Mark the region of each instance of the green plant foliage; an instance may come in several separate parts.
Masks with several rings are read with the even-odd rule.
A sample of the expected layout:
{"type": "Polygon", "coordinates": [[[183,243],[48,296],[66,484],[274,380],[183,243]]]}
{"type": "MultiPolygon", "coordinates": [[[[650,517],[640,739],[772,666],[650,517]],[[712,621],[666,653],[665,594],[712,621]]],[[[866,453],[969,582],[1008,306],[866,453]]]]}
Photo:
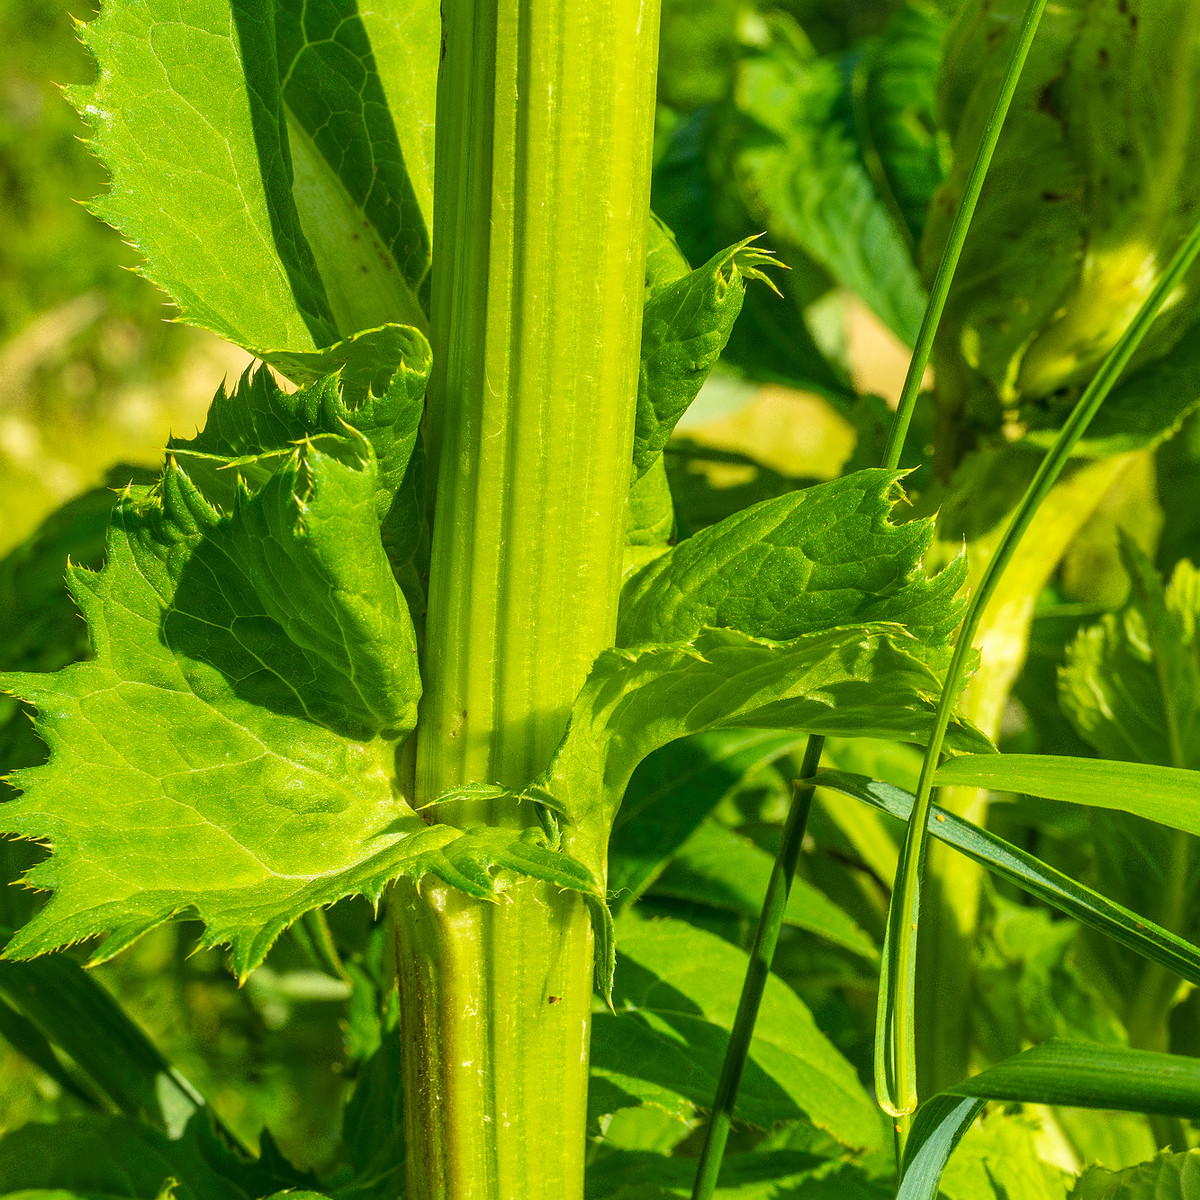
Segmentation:
{"type": "Polygon", "coordinates": [[[1200,666],[1194,648],[1200,605],[1200,578],[1189,560],[1180,561],[1166,591],[1153,567],[1131,541],[1125,540],[1124,555],[1133,585],[1129,605],[1082,630],[1068,651],[1067,661],[1059,677],[1059,701],[1078,732],[1101,754],[1111,758],[1197,769],[1200,765],[1200,666]]]}
{"type": "Polygon", "coordinates": [[[855,120],[866,163],[882,196],[891,202],[913,246],[919,245],[933,196],[945,175],[949,155],[936,125],[936,84],[947,20],[937,7],[922,0],[910,0],[899,7],[857,67],[855,81],[855,120]]]}
{"type": "Polygon", "coordinates": [[[748,774],[799,744],[795,736],[748,730],[720,730],[673,741],[647,757],[634,771],[616,817],[609,847],[608,887],[617,905],[622,907],[638,897],[658,876],[675,850],[684,843],[718,804],[741,784],[748,774]]]}
{"type": "MultiPolygon", "coordinates": [[[[632,772],[648,754],[679,737],[712,729],[759,727],[840,735],[918,740],[929,727],[938,680],[923,660],[921,645],[896,625],[844,627],[776,643],[731,630],[707,629],[684,643],[645,645],[601,654],[575,704],[568,732],[547,771],[532,782],[527,793],[562,815],[568,823],[564,844],[599,874],[602,868],[608,832],[632,772]]],[[[968,723],[956,722],[947,741],[952,748],[984,752],[988,741],[968,723]]]]}
{"type": "Polygon", "coordinates": [[[720,118],[719,143],[739,199],[751,221],[767,228],[773,246],[800,252],[838,283],[856,292],[907,345],[914,341],[926,299],[905,240],[862,161],[845,102],[845,78],[837,59],[818,57],[796,26],[782,18],[772,22],[769,45],[740,62],[732,99],[720,118]]]}
{"type": "MultiPolygon", "coordinates": [[[[790,1149],[727,1156],[715,1194],[716,1200],[890,1200],[890,1189],[852,1164],[817,1160],[812,1155],[790,1149]]],[[[607,1157],[589,1170],[586,1200],[672,1200],[691,1197],[694,1166],[690,1160],[645,1153],[627,1152],[607,1157]]]]}
{"type": "MultiPolygon", "coordinates": [[[[641,357],[633,458],[635,475],[640,478],[658,460],[677,421],[689,407],[720,356],[742,307],[746,280],[759,280],[775,288],[762,268],[772,263],[768,253],[752,246],[749,238],[711,258],[704,266],[677,279],[665,281],[651,291],[644,311],[641,344],[641,357]]],[[[648,263],[647,275],[663,271],[656,263],[648,263]]]]}
{"type": "MultiPolygon", "coordinates": [[[[947,312],[942,361],[947,370],[964,373],[970,404],[994,421],[995,405],[1044,400],[1086,381],[1147,296],[1179,240],[1195,219],[1193,203],[1197,170],[1194,94],[1200,77],[1199,11],[1187,0],[1143,4],[1121,0],[1071,0],[1048,11],[1029,60],[980,203],[947,312]]],[[[929,268],[936,259],[1007,57],[1005,31],[1023,8],[1021,0],[974,0],[962,7],[948,39],[941,89],[941,117],[954,145],[954,166],[931,211],[925,249],[929,268]]],[[[1141,353],[1143,360],[1162,354],[1179,338],[1192,310],[1185,304],[1162,314],[1141,353]]]]}
{"type": "Polygon", "coordinates": [[[736,628],[760,637],[784,640],[840,625],[888,620],[902,624],[933,648],[944,646],[962,614],[962,604],[955,599],[965,577],[966,563],[961,558],[931,580],[925,576],[920,562],[933,537],[932,521],[891,522],[891,514],[900,497],[896,474],[875,468],[754,505],[696,534],[649,564],[625,584],[617,636],[619,646],[690,639],[704,627],[736,628]]]}
{"type": "Polygon", "coordinates": [[[1193,1200],[1200,1195],[1200,1151],[1195,1150],[1184,1153],[1163,1153],[1150,1162],[1118,1172],[1108,1171],[1101,1167],[1092,1167],[1080,1177],[1071,1193],[1071,1200],[1167,1200],[1193,1200]]]}
{"type": "MultiPolygon", "coordinates": [[[[744,953],[713,935],[676,920],[647,921],[629,915],[619,921],[617,933],[621,956],[614,982],[614,1013],[595,1013],[593,1032],[593,1085],[590,1101],[593,1115],[638,1103],[649,1104],[686,1116],[711,1099],[746,964],[744,953]]],[[[878,1115],[851,1067],[820,1032],[804,1004],[783,984],[774,978],[769,984],[737,1110],[740,1119],[761,1128],[804,1117],[850,1147],[879,1146],[884,1131],[878,1115]]]]}
{"type": "Polygon", "coordinates": [[[528,867],[569,887],[589,878],[588,872],[515,832],[428,827],[392,790],[389,765],[396,744],[413,728],[420,688],[412,623],[378,533],[389,495],[379,476],[400,477],[414,433],[396,436],[415,399],[403,371],[397,384],[380,398],[368,393],[355,409],[353,372],[339,396],[333,380],[286,398],[264,378],[219,401],[210,427],[188,446],[177,446],[158,490],[130,492],[118,507],[102,572],[71,571],[71,591],[89,621],[96,659],[51,676],[27,674],[4,680],[38,710],[37,729],[56,750],[49,765],[17,774],[23,797],[4,810],[8,830],[47,839],[57,851],[27,878],[55,895],[9,945],[11,955],[31,955],[110,930],[96,957],[107,958],[147,930],[184,911],[206,921],[205,944],[229,942],[240,975],[257,965],[280,931],[306,911],[357,891],[377,897],[390,878],[431,871],[478,896],[491,897],[490,869],[528,867]],[[170,848],[187,843],[193,866],[181,875],[170,848]]]}
{"type": "MultiPolygon", "coordinates": [[[[1200,949],[1092,888],[1066,876],[1042,860],[952,814],[932,806],[929,833],[1030,894],[1187,979],[1200,982],[1200,949]]],[[[911,816],[913,795],[891,784],[835,771],[821,771],[816,779],[819,785],[851,796],[906,821],[911,816]]]]}
{"type": "MultiPolygon", "coordinates": [[[[762,908],[773,863],[772,856],[746,838],[711,819],[702,823],[678,850],[652,887],[655,895],[702,904],[756,918],[762,908]]],[[[879,957],[874,943],[854,921],[822,892],[800,878],[792,882],[783,924],[805,930],[873,962],[879,957]]]]}
{"type": "Polygon", "coordinates": [[[438,32],[435,6],[422,4],[390,20],[384,8],[307,10],[295,5],[260,12],[242,3],[206,0],[182,16],[152,0],[108,4],[84,36],[100,67],[97,84],[73,88],[70,97],[95,131],[94,147],[110,170],[113,190],[93,207],[143,251],[145,274],[171,295],[187,319],[257,352],[314,352],[366,327],[393,321],[424,323],[416,298],[428,269],[428,240],[424,225],[429,208],[433,82],[438,32]]]}
{"type": "Polygon", "coordinates": [[[276,1155],[252,1161],[232,1151],[200,1117],[190,1123],[182,1137],[172,1140],[161,1132],[124,1117],[95,1117],[60,1122],[54,1126],[30,1124],[0,1140],[0,1195],[45,1192],[65,1194],[73,1200],[158,1200],[166,1194],[173,1200],[255,1200],[278,1191],[317,1183],[312,1177],[294,1171],[276,1155]]]}
{"type": "Polygon", "coordinates": [[[972,787],[1022,793],[1092,807],[1126,812],[1200,836],[1200,812],[1196,806],[1200,795],[1200,777],[1194,772],[1178,768],[1063,756],[1011,755],[972,757],[963,763],[953,759],[940,768],[935,778],[938,785],[972,787]]]}
{"type": "Polygon", "coordinates": [[[919,1109],[905,1149],[898,1200],[934,1200],[946,1162],[988,1100],[994,1100],[1119,1109],[1192,1117],[1200,1113],[1200,1067],[1193,1059],[1111,1046],[1053,1039],[989,1069],[930,1100],[919,1109]]]}

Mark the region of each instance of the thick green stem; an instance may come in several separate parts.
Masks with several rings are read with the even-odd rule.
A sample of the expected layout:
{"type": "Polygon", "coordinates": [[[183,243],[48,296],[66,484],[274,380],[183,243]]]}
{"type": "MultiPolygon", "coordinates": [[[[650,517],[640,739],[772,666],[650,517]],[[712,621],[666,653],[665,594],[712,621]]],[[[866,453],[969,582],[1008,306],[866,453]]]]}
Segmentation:
{"type": "MultiPolygon", "coordinates": [[[[613,640],[631,456],[646,245],[658,15],[657,0],[446,0],[437,125],[432,322],[435,366],[428,399],[427,442],[435,501],[422,705],[416,739],[415,800],[426,805],[454,786],[482,782],[521,787],[548,763],[592,660],[613,640]]],[[[409,1200],[578,1200],[582,1193],[592,941],[581,901],[538,884],[508,878],[499,905],[473,901],[439,887],[399,890],[395,902],[403,1023],[409,1200]]],[[[455,825],[535,823],[532,807],[462,799],[431,810],[455,825]]]]}

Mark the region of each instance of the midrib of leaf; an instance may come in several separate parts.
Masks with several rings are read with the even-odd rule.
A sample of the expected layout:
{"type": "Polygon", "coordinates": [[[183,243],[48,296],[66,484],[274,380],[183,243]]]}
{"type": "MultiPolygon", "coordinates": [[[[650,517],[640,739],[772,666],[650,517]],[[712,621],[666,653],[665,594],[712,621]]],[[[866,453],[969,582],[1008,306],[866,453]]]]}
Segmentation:
{"type": "Polygon", "coordinates": [[[430,324],[413,291],[405,281],[400,266],[378,231],[351,197],[341,179],[319,151],[290,108],[284,105],[294,174],[293,186],[301,225],[317,263],[338,328],[349,333],[393,323],[410,325],[428,334],[430,324]]]}

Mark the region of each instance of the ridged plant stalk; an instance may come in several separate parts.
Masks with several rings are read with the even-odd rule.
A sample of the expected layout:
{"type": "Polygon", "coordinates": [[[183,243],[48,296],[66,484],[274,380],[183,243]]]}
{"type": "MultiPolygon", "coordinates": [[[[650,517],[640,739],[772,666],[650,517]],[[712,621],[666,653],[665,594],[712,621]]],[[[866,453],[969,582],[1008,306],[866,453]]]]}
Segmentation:
{"type": "MultiPolygon", "coordinates": [[[[432,324],[435,371],[427,404],[427,448],[434,511],[423,698],[416,740],[414,793],[419,806],[473,782],[521,787],[549,761],[591,662],[613,640],[631,459],[646,245],[658,23],[658,0],[446,0],[437,118],[432,324]]],[[[439,886],[399,889],[395,898],[405,1074],[408,1200],[574,1200],[582,1196],[592,952],[589,922],[578,896],[512,879],[496,905],[477,901],[439,886]]],[[[537,824],[530,806],[471,799],[440,804],[431,815],[454,824],[537,824]]]]}

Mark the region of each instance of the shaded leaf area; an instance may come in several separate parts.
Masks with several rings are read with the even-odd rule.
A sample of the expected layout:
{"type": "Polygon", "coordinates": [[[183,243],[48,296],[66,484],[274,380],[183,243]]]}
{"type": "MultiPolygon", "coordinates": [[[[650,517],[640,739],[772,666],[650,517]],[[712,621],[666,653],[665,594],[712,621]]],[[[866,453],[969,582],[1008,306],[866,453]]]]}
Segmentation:
{"type": "MultiPolygon", "coordinates": [[[[930,729],[940,681],[924,660],[924,647],[897,625],[877,625],[835,629],[778,643],[730,630],[706,629],[687,642],[608,651],[598,658],[573,709],[569,728],[547,771],[534,780],[526,792],[566,818],[564,845],[600,874],[608,832],[634,768],[651,752],[681,737],[709,730],[747,727],[920,742],[930,729]]],[[[969,723],[955,719],[946,740],[950,749],[987,751],[991,743],[969,723]]]]}
{"type": "Polygon", "coordinates": [[[855,127],[866,164],[882,197],[889,203],[913,247],[920,244],[931,201],[946,172],[948,151],[939,134],[936,116],[936,88],[947,18],[935,5],[919,0],[909,0],[895,12],[876,41],[868,48],[855,71],[855,127]]]}
{"type": "Polygon", "coordinates": [[[798,736],[748,730],[725,730],[699,734],[667,744],[647,757],[634,771],[615,820],[609,847],[608,887],[616,905],[621,908],[642,894],[657,879],[670,858],[726,796],[739,787],[748,774],[800,743],[798,736]]]}
{"type": "MultiPolygon", "coordinates": [[[[364,14],[353,0],[317,5],[298,0],[284,0],[275,7],[275,36],[300,223],[317,260],[337,326],[346,334],[395,321],[421,326],[426,324],[430,262],[430,196],[417,197],[372,47],[371,32],[409,42],[414,60],[422,50],[435,62],[439,32],[433,27],[436,6],[416,3],[389,19],[379,7],[364,14]]],[[[425,96],[406,95],[401,100],[425,105],[427,118],[432,119],[433,93],[428,65],[413,63],[405,92],[426,88],[425,96]]],[[[428,193],[421,129],[413,121],[407,150],[428,193]]]]}
{"type": "Polygon", "coordinates": [[[917,1111],[906,1146],[897,1200],[935,1200],[946,1163],[988,1100],[1124,1110],[1190,1118],[1200,1117],[1200,1063],[1195,1059],[1122,1047],[1053,1039],[1003,1062],[926,1101],[917,1111]]]}
{"type": "Polygon", "coordinates": [[[388,497],[380,472],[401,476],[420,395],[406,374],[382,396],[364,392],[353,410],[353,371],[345,392],[328,380],[286,397],[262,374],[219,402],[213,421],[196,443],[177,446],[157,488],[128,491],[116,509],[103,571],[71,570],[68,584],[88,623],[96,658],[51,675],[8,675],[2,681],[37,709],[36,728],[52,750],[51,762],[13,777],[23,796],[2,809],[7,831],[48,842],[56,853],[33,868],[26,880],[55,894],[8,946],[10,956],[29,956],[109,930],[95,957],[108,958],[143,932],[175,915],[194,914],[206,923],[205,944],[230,943],[240,976],[256,966],[281,930],[305,912],[357,891],[376,898],[390,878],[431,872],[477,896],[492,896],[491,872],[504,866],[596,892],[588,870],[546,849],[536,834],[429,826],[394,792],[394,748],[413,727],[420,686],[413,623],[384,551],[379,522],[388,497]]]}
{"type": "Polygon", "coordinates": [[[100,983],[74,960],[59,953],[30,962],[0,962],[0,993],[8,1027],[0,1030],[12,1045],[58,1082],[97,1107],[102,1096],[125,1115],[146,1121],[177,1136],[191,1116],[206,1103],[192,1084],[175,1069],[100,983]],[[54,1048],[68,1055],[78,1069],[72,1072],[63,1064],[54,1048]],[[12,1027],[12,1016],[24,1027],[12,1027]]]}
{"type": "Polygon", "coordinates": [[[263,1156],[254,1161],[232,1151],[201,1114],[191,1121],[180,1138],[172,1139],[162,1132],[123,1116],[77,1118],[50,1125],[30,1124],[0,1139],[0,1196],[41,1190],[83,1200],[158,1200],[168,1194],[175,1200],[256,1200],[279,1191],[317,1187],[316,1179],[291,1167],[265,1139],[263,1156]],[[176,1183],[173,1194],[167,1190],[172,1179],[176,1183]]]}
{"type": "MultiPolygon", "coordinates": [[[[999,427],[1002,407],[1022,403],[1040,423],[1059,424],[1071,401],[1123,332],[1195,218],[1195,185],[1200,166],[1194,134],[1200,59],[1196,52],[1199,14],[1183,0],[1140,6],[1093,1],[1049,7],[1039,27],[977,208],[939,336],[939,387],[951,381],[973,413],[992,428],[999,427]],[[1050,408],[1040,414],[1031,402],[1050,408]]],[[[954,149],[954,164],[932,207],[924,245],[926,271],[933,271],[1006,65],[1012,31],[1024,6],[1020,0],[974,0],[961,8],[947,40],[938,108],[954,149]]],[[[1160,316],[1139,354],[1143,363],[1170,349],[1194,318],[1194,270],[1179,301],[1160,316]]]]}
{"type": "Polygon", "coordinates": [[[899,623],[928,645],[934,658],[961,618],[963,605],[956,597],[967,573],[964,556],[931,579],[925,575],[921,559],[935,537],[932,520],[893,524],[890,516],[903,494],[896,473],[873,469],[761,502],[699,532],[655,560],[628,581],[623,590],[617,637],[618,646],[689,639],[705,627],[731,628],[780,641],[837,626],[882,621],[899,623]]]}
{"type": "Polygon", "coordinates": [[[1172,1200],[1196,1200],[1200,1195],[1200,1149],[1182,1153],[1163,1152],[1151,1161],[1125,1170],[1115,1172],[1094,1166],[1083,1172],[1071,1193],[1071,1200],[1161,1200],[1168,1197],[1172,1200]]]}
{"type": "MultiPolygon", "coordinates": [[[[620,957],[613,990],[614,1012],[594,1014],[592,1038],[592,1084],[589,1096],[590,1119],[636,1105],[651,1105],[684,1119],[710,1103],[733,1021],[747,961],[745,953],[716,936],[676,920],[644,920],[627,914],[617,923],[620,957]]],[[[770,977],[738,1100],[737,1118],[760,1128],[803,1118],[851,1148],[880,1146],[884,1132],[877,1111],[851,1066],[820,1031],[807,1008],[784,983],[770,977]]]]}
{"type": "Polygon", "coordinates": [[[771,243],[794,266],[788,251],[799,254],[838,285],[856,292],[908,346],[914,341],[924,309],[925,294],[905,237],[878,193],[862,158],[855,133],[845,71],[837,58],[818,56],[798,28],[781,15],[770,23],[770,43],[738,64],[732,99],[718,111],[717,143],[726,163],[727,185],[751,222],[767,228],[771,243]]]}
{"type": "Polygon", "coordinates": [[[143,253],[143,272],[170,295],[186,318],[270,359],[273,352],[314,352],[360,330],[389,322],[425,324],[420,302],[429,266],[428,219],[434,77],[438,43],[436,5],[418,5],[399,15],[351,4],[256,6],[241,0],[204,0],[183,10],[162,0],[118,0],[87,26],[83,38],[100,66],[96,84],[71,88],[70,97],[94,131],[93,147],[109,169],[113,187],[93,207],[143,253]]]}
{"type": "MultiPolygon", "coordinates": [[[[733,1154],[726,1156],[714,1195],[717,1200],[890,1200],[891,1189],[851,1163],[830,1162],[799,1151],[779,1150],[748,1154],[733,1154]]],[[[690,1197],[696,1168],[695,1160],[629,1151],[610,1155],[588,1168],[585,1196],[589,1200],[671,1200],[690,1197]]]]}

